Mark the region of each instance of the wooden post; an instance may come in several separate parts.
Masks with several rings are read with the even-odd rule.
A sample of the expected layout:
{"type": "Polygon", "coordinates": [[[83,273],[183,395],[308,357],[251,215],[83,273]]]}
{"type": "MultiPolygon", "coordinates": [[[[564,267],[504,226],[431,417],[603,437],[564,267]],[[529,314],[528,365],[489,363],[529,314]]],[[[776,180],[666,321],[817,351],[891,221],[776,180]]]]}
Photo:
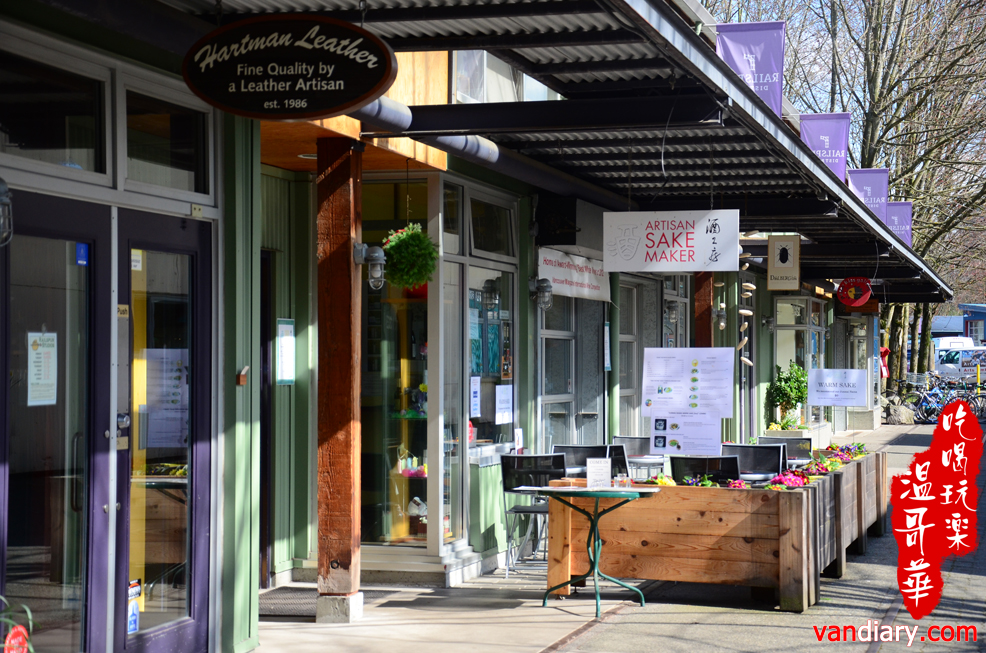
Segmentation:
{"type": "Polygon", "coordinates": [[[695,295],[694,308],[695,330],[695,347],[713,347],[713,308],[714,297],[713,286],[713,273],[709,272],[695,273],[695,295]]]}
{"type": "Polygon", "coordinates": [[[781,609],[786,611],[805,612],[809,606],[808,567],[808,557],[805,552],[805,547],[809,546],[806,509],[807,494],[803,492],[781,492],[779,498],[779,592],[781,609]]]}
{"type": "Polygon", "coordinates": [[[875,536],[882,536],[888,531],[887,522],[887,517],[888,511],[887,507],[889,491],[887,472],[887,456],[886,452],[877,452],[872,454],[875,458],[876,471],[877,513],[877,521],[871,528],[871,534],[875,536]]]}
{"type": "Polygon", "coordinates": [[[361,534],[360,457],[361,431],[360,398],[360,338],[361,284],[360,271],[353,260],[353,246],[361,237],[362,143],[344,138],[318,138],[317,143],[318,166],[317,185],[318,345],[318,441],[317,464],[318,550],[318,591],[320,595],[349,595],[359,591],[361,534]]]}
{"type": "MultiPolygon", "coordinates": [[[[571,532],[572,510],[558,501],[549,499],[549,505],[548,528],[549,532],[548,549],[548,568],[546,589],[567,581],[571,578],[572,557],[571,552],[571,532]]],[[[556,595],[569,595],[571,591],[571,586],[566,586],[552,593],[556,595]]]]}
{"type": "Polygon", "coordinates": [[[851,473],[856,473],[856,506],[855,504],[857,526],[856,531],[857,537],[850,547],[852,553],[859,555],[865,554],[867,549],[867,531],[865,513],[866,503],[869,498],[867,494],[866,471],[867,464],[861,460],[857,460],[850,464],[854,468],[851,473]]]}

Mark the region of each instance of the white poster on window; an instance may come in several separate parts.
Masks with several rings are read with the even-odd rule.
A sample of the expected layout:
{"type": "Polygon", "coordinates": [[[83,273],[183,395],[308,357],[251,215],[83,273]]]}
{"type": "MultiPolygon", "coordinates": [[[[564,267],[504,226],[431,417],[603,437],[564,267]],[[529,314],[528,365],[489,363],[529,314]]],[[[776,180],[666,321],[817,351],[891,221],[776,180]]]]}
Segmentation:
{"type": "Polygon", "coordinates": [[[140,415],[147,420],[146,429],[146,448],[182,448],[187,445],[189,408],[189,385],[188,380],[190,369],[187,349],[145,349],[144,354],[146,369],[146,417],[140,415]]]}
{"type": "Polygon", "coordinates": [[[644,416],[658,415],[670,410],[698,412],[712,410],[724,412],[723,417],[732,418],[735,351],[732,347],[720,348],[645,348],[642,378],[642,412],[644,416]]]}
{"type": "Polygon", "coordinates": [[[538,252],[538,277],[547,279],[552,283],[552,294],[601,301],[610,302],[610,288],[608,274],[604,271],[602,262],[568,254],[553,249],[541,248],[538,252]]]}
{"type": "Polygon", "coordinates": [[[867,371],[852,369],[809,369],[808,374],[808,405],[819,406],[867,407],[867,371]]]}
{"type": "Polygon", "coordinates": [[[44,332],[27,332],[27,375],[28,379],[27,398],[27,406],[41,406],[56,405],[57,399],[58,364],[57,343],[57,334],[44,332]]]}
{"type": "Polygon", "coordinates": [[[513,421],[512,385],[497,385],[495,388],[495,425],[510,423],[513,421]]]}
{"type": "Polygon", "coordinates": [[[276,385],[293,385],[295,381],[295,336],[294,332],[295,324],[294,319],[278,318],[277,323],[277,331],[276,335],[277,351],[276,385]]]}
{"type": "Polygon", "coordinates": [[[699,411],[693,410],[682,411],[668,410],[658,411],[648,418],[650,427],[650,450],[652,454],[679,455],[721,455],[721,425],[719,411],[712,409],[699,411]]]}
{"type": "Polygon", "coordinates": [[[604,212],[604,269],[608,272],[684,272],[739,271],[739,211],[734,209],[727,210],[652,212],[604,212]]]}
{"type": "Polygon", "coordinates": [[[470,418],[477,418],[481,417],[481,377],[477,376],[472,376],[470,379],[470,418]]]}

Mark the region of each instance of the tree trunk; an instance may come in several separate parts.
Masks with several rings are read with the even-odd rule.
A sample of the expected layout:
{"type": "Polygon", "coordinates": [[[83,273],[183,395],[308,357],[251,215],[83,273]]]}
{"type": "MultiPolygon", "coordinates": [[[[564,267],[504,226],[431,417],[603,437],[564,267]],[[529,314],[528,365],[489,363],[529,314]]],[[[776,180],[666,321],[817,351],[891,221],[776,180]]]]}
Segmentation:
{"type": "Polygon", "coordinates": [[[918,351],[918,331],[919,321],[922,315],[921,306],[915,303],[913,311],[913,317],[910,326],[910,348],[909,371],[913,373],[917,373],[918,351]]]}
{"type": "Polygon", "coordinates": [[[929,353],[931,342],[931,323],[929,303],[922,303],[921,310],[922,322],[920,328],[920,344],[918,356],[918,372],[923,373],[929,371],[929,353]]]}
{"type": "Polygon", "coordinates": [[[901,378],[899,372],[901,351],[899,346],[901,311],[897,309],[902,307],[895,304],[885,306],[884,315],[880,321],[881,326],[885,331],[881,336],[881,344],[890,350],[888,357],[888,369],[890,376],[886,385],[887,389],[897,390],[897,380],[901,378]]]}

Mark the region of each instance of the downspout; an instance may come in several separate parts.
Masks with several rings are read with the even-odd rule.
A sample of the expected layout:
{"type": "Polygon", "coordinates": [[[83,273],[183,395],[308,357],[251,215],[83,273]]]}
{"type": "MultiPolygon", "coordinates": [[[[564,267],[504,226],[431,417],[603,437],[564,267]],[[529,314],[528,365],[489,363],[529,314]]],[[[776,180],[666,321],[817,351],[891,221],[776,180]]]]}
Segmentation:
{"type": "MultiPolygon", "coordinates": [[[[483,137],[473,135],[459,136],[420,137],[415,140],[463,159],[563,196],[573,196],[607,209],[623,211],[627,210],[627,198],[580,179],[507,149],[502,149],[495,143],[483,137]]],[[[408,130],[413,121],[413,113],[410,108],[387,97],[383,97],[347,115],[376,128],[398,134],[408,130]]],[[[633,202],[631,208],[637,208],[633,202]]]]}

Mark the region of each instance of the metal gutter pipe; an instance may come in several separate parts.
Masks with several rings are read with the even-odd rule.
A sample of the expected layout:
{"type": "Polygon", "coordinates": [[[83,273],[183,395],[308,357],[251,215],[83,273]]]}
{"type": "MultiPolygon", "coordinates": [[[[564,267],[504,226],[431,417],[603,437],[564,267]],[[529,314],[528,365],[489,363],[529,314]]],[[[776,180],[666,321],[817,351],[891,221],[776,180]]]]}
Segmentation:
{"type": "MultiPolygon", "coordinates": [[[[417,141],[468,161],[563,196],[572,196],[611,210],[628,210],[637,208],[637,204],[617,194],[558,170],[508,149],[502,149],[494,142],[481,136],[470,135],[464,136],[417,137],[417,141]]],[[[367,123],[377,129],[399,134],[409,129],[413,121],[413,113],[410,108],[387,97],[383,97],[349,114],[351,118],[367,123]]]]}

